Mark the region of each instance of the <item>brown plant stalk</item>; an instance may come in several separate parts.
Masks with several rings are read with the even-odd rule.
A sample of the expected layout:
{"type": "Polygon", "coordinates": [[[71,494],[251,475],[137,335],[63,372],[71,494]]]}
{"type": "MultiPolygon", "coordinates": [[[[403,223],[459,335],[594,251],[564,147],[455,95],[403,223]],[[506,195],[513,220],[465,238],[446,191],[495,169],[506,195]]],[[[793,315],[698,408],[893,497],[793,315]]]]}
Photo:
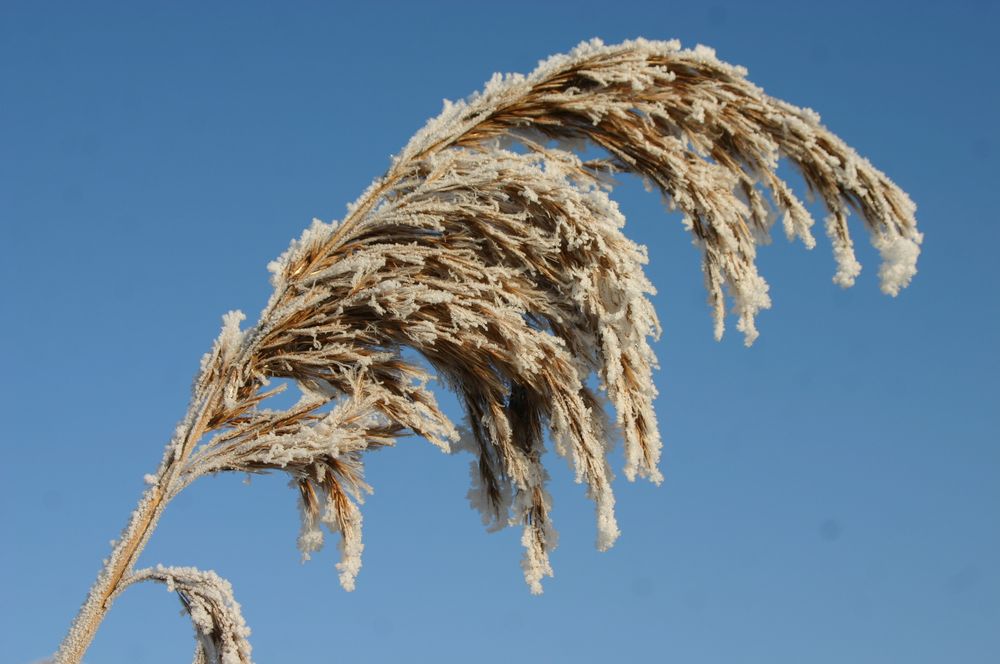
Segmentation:
{"type": "Polygon", "coordinates": [[[132,582],[154,579],[177,589],[197,629],[197,662],[250,662],[247,631],[227,585],[212,573],[183,568],[131,571],[167,503],[197,477],[222,472],[286,471],[299,491],[302,524],[298,545],[306,558],[323,544],[323,528],[340,534],[340,582],[350,591],[360,570],[364,451],[390,446],[402,435],[415,434],[447,451],[466,450],[475,455],[471,500],[491,526],[522,525],[525,579],[534,593],[552,572],[547,555],[556,546],[543,457],[546,437],[571,464],[596,506],[598,549],[611,546],[618,535],[607,455],[617,437],[624,443],[626,477],[659,481],[660,440],[653,407],[655,358],[648,342],[660,332],[643,269],[647,252],[621,234],[624,218],[608,195],[616,171],[639,175],[679,210],[699,249],[717,337],[723,333],[727,295],[748,346],[757,335],[755,316],[770,305],[767,286],[755,267],[756,248],[780,217],[786,235],[813,247],[812,216],[775,170],[782,157],[796,167],[829,212],[825,224],[837,262],[836,283],[851,286],[860,269],[846,223],[849,210],[859,213],[882,257],[882,291],[895,296],[914,275],[920,240],[909,197],[820,123],[817,114],[769,97],[704,46],[682,51],[677,43],[638,40],[609,47],[595,41],[545,61],[530,75],[495,76],[481,94],[447,106],[418,133],[338,223],[315,222],[270,268],[275,291],[256,324],[243,330],[241,312],[229,312],[212,350],[203,358],[190,406],[134,514],[107,561],[57,655],[58,663],[79,663],[114,598],[132,582]],[[442,413],[426,383],[434,376],[457,393],[468,419],[459,429],[442,413]],[[294,381],[302,396],[288,409],[269,408],[273,379],[294,381]],[[600,147],[605,157],[584,162],[576,153],[584,146],[600,147]],[[603,397],[586,385],[596,374],[603,397]]]}

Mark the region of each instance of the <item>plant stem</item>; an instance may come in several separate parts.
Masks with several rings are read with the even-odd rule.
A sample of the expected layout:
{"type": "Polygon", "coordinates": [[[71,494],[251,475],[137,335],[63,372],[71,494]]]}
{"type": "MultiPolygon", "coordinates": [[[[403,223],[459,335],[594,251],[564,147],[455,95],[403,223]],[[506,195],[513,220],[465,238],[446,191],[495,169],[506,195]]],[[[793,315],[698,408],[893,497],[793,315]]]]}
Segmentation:
{"type": "Polygon", "coordinates": [[[183,436],[180,450],[174,453],[173,443],[169,445],[155,477],[155,483],[144,493],[121,536],[99,574],[55,656],[55,664],[79,664],[110,607],[122,587],[122,582],[132,570],[172,495],[171,487],[192,450],[205,432],[212,409],[216,404],[221,391],[217,383],[204,399],[196,400],[190,408],[197,409],[197,415],[189,420],[190,424],[183,436]]]}
{"type": "Polygon", "coordinates": [[[132,569],[155,527],[161,513],[166,504],[164,492],[159,484],[152,487],[144,493],[126,528],[120,541],[116,544],[78,613],[55,658],[56,664],[76,664],[80,662],[93,639],[98,628],[114,600],[122,580],[132,569]]]}

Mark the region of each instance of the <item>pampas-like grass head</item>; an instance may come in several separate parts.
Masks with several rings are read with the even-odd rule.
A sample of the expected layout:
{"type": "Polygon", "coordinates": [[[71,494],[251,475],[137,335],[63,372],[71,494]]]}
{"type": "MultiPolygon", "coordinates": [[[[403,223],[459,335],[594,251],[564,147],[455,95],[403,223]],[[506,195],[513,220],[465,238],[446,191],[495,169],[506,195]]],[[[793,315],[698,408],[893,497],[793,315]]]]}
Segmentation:
{"type": "MultiPolygon", "coordinates": [[[[728,302],[748,345],[756,338],[755,316],[771,304],[766,283],[755,267],[756,248],[780,217],[786,235],[813,247],[812,218],[790,187],[774,173],[781,157],[795,166],[829,211],[825,224],[838,265],[835,283],[850,286],[860,270],[847,225],[848,210],[858,212],[885,261],[880,271],[883,291],[895,296],[913,277],[921,236],[916,230],[913,203],[889,179],[822,126],[816,114],[769,97],[704,46],[682,51],[677,43],[638,40],[608,47],[595,40],[542,62],[531,75],[494,76],[482,93],[446,107],[418,133],[338,223],[314,222],[270,268],[274,293],[257,323],[244,329],[240,312],[230,313],[194,384],[192,403],[127,530],[108,563],[61,652],[62,661],[76,661],[119,586],[137,577],[184,582],[190,607],[196,586],[218,587],[192,571],[128,573],[166,503],[197,477],[225,471],[286,471],[298,493],[303,522],[298,545],[306,558],[323,544],[323,529],[340,534],[340,582],[350,591],[361,567],[361,500],[370,489],[363,479],[364,452],[393,445],[402,435],[417,434],[444,450],[467,450],[476,456],[472,498],[491,525],[523,527],[524,577],[533,593],[540,593],[556,541],[542,460],[547,440],[571,465],[596,506],[597,548],[609,548],[618,536],[608,455],[618,431],[624,446],[624,476],[660,482],[660,440],[653,408],[655,358],[648,341],[660,332],[645,275],[646,250],[622,235],[624,219],[609,195],[615,172],[635,173],[678,209],[699,250],[717,338],[723,334],[728,302]],[[455,392],[466,410],[466,423],[458,428],[440,410],[427,383],[433,376],[455,392]],[[303,396],[289,408],[271,408],[272,380],[294,380],[303,396]],[[599,148],[604,157],[588,161],[578,156],[580,147],[599,148]],[[605,398],[587,386],[594,375],[605,398]]],[[[226,643],[201,640],[203,656],[225,651],[250,656],[234,636],[226,643]]]]}

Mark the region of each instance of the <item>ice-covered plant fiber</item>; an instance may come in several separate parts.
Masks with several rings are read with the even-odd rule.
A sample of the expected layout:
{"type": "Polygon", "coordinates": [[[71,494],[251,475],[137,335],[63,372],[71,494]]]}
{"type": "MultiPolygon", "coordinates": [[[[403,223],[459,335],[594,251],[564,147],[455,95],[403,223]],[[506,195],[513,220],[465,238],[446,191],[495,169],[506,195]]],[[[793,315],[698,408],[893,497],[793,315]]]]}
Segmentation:
{"type": "Polygon", "coordinates": [[[230,312],[195,381],[191,403],[144,495],[57,655],[60,662],[79,662],[113,597],[131,582],[154,579],[178,591],[195,624],[200,662],[249,662],[248,632],[226,582],[188,567],[131,571],[166,504],[194,479],[219,472],[286,471],[298,492],[302,518],[299,546],[306,558],[323,544],[323,529],[340,534],[340,583],[350,591],[361,567],[364,452],[393,445],[400,436],[415,434],[446,450],[465,450],[475,455],[472,499],[490,525],[523,527],[524,576],[532,592],[541,592],[556,539],[542,458],[548,441],[571,464],[596,506],[598,548],[607,549],[617,537],[608,453],[619,435],[624,445],[624,476],[660,482],[660,440],[653,408],[655,358],[648,341],[660,332],[643,269],[647,251],[622,235],[623,217],[608,195],[616,172],[639,175],[679,211],[699,250],[717,337],[722,335],[728,301],[748,345],[757,335],[755,316],[770,305],[767,285],[755,267],[755,251],[779,218],[787,236],[813,248],[812,217],[775,169],[782,157],[795,167],[828,210],[825,225],[838,266],[834,281],[848,287],[860,271],[846,223],[849,210],[859,213],[884,261],[880,274],[883,291],[895,296],[914,276],[921,238],[908,195],[824,127],[815,113],[771,98],[705,47],[682,51],[678,43],[639,40],[608,46],[594,40],[543,62],[530,75],[495,76],[480,94],[446,107],[416,135],[338,223],[315,222],[270,267],[274,294],[253,326],[242,327],[243,313],[230,312]],[[457,394],[468,415],[458,428],[441,412],[427,382],[435,377],[457,394]],[[274,379],[293,380],[303,395],[291,408],[268,407],[274,379]],[[586,161],[579,155],[597,148],[604,156],[586,161]],[[604,396],[587,386],[594,375],[604,396]]]}

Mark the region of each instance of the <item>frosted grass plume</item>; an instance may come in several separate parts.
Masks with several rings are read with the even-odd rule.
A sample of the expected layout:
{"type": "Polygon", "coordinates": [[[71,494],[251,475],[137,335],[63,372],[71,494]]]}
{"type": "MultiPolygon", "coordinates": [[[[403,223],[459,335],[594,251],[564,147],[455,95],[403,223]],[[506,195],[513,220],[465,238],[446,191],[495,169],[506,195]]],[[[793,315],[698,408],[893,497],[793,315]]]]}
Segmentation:
{"type": "Polygon", "coordinates": [[[774,99],[745,79],[746,70],[721,62],[707,46],[683,51],[678,43],[638,40],[610,46],[595,40],[544,61],[530,75],[495,75],[482,92],[445,108],[418,133],[336,224],[316,221],[269,267],[274,292],[255,325],[244,328],[242,312],[230,312],[194,383],[191,402],[137,508],[116,544],[56,657],[64,664],[79,662],[112,601],[122,589],[139,580],[162,581],[181,595],[198,635],[197,662],[249,662],[248,632],[227,584],[211,572],[165,568],[131,571],[167,503],[202,475],[285,471],[297,493],[302,523],[298,544],[305,559],[322,547],[327,532],[340,535],[340,584],[352,590],[361,568],[365,454],[416,434],[445,451],[464,451],[474,455],[471,500],[490,527],[520,526],[525,580],[534,594],[552,572],[549,555],[556,545],[545,465],[546,439],[567,460],[595,505],[598,549],[609,548],[618,536],[608,454],[620,434],[626,478],[660,482],[661,442],[653,406],[655,357],[649,342],[661,331],[644,273],[647,251],[623,235],[624,216],[609,195],[616,173],[636,174],[678,211],[699,252],[716,338],[723,335],[729,306],[748,345],[757,337],[756,317],[771,304],[767,283],[756,269],[756,249],[779,217],[786,236],[813,248],[812,216],[790,187],[775,174],[781,158],[793,165],[829,212],[824,223],[838,267],[833,281],[849,287],[860,272],[847,222],[849,212],[858,212],[884,262],[879,272],[883,291],[894,296],[914,277],[921,239],[911,201],[893,182],[821,125],[818,114],[774,99]],[[464,435],[441,411],[428,384],[434,377],[455,392],[465,409],[464,435]],[[294,405],[277,409],[269,399],[292,382],[302,394],[294,405]],[[594,147],[604,155],[585,161],[576,153],[594,147]],[[596,375],[599,391],[587,384],[596,375]]]}

